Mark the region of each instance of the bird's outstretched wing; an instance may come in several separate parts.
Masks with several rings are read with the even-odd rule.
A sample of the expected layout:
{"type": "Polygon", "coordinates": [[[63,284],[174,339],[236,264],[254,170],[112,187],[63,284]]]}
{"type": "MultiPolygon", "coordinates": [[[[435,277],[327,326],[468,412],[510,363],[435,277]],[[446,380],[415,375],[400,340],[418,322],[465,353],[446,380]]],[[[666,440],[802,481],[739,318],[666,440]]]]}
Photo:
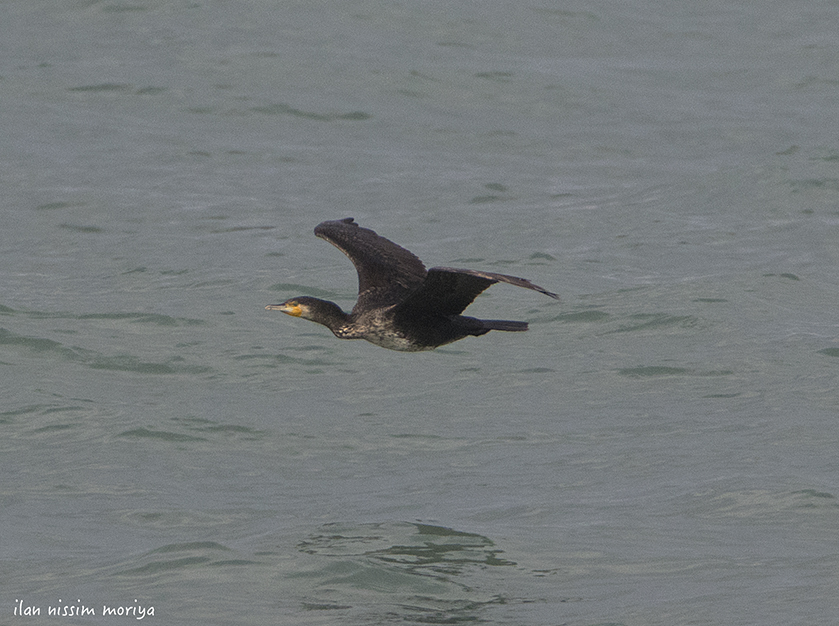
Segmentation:
{"type": "Polygon", "coordinates": [[[456,315],[462,313],[466,308],[482,292],[492,285],[501,282],[537,291],[558,300],[557,295],[525,279],[508,275],[474,270],[439,267],[429,269],[423,285],[411,294],[398,308],[399,313],[414,315],[456,315]]]}
{"type": "Polygon", "coordinates": [[[363,228],[354,223],[353,218],[347,218],[340,220],[326,221],[318,225],[314,230],[315,235],[331,243],[343,252],[353,262],[358,274],[358,299],[353,311],[367,310],[394,304],[403,300],[406,296],[420,287],[425,279],[426,271],[423,262],[412,253],[369,229],[363,228]]]}

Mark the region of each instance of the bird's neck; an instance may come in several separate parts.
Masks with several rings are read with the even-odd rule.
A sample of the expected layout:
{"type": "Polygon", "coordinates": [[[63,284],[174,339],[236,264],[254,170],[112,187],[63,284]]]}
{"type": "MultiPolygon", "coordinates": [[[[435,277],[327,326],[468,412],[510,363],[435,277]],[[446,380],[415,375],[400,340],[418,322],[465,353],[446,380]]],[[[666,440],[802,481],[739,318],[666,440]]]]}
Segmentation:
{"type": "Polygon", "coordinates": [[[350,316],[341,309],[336,303],[325,300],[319,300],[318,305],[318,309],[316,319],[311,320],[325,326],[334,332],[338,329],[346,325],[350,320],[350,316]]]}

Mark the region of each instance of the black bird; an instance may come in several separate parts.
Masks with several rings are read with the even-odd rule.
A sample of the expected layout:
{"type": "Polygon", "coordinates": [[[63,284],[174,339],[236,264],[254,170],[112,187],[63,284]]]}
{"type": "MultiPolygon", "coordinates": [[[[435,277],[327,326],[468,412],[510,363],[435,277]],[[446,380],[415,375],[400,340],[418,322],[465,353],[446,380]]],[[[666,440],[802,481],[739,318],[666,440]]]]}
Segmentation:
{"type": "Polygon", "coordinates": [[[464,269],[437,267],[426,270],[421,260],[412,253],[369,229],[359,227],[352,218],[322,222],[314,229],[314,233],[340,249],[354,264],[358,274],[358,299],[351,313],[347,314],[335,303],[307,296],[295,297],[282,303],[265,306],[269,310],[278,310],[295,317],[301,317],[328,327],[336,337],[343,339],[364,339],[381,347],[402,351],[419,351],[432,349],[471,336],[480,336],[492,330],[511,331],[525,331],[529,327],[526,322],[478,319],[459,315],[479,294],[493,284],[501,282],[537,291],[556,299],[557,295],[524,279],[508,275],[464,269]]]}

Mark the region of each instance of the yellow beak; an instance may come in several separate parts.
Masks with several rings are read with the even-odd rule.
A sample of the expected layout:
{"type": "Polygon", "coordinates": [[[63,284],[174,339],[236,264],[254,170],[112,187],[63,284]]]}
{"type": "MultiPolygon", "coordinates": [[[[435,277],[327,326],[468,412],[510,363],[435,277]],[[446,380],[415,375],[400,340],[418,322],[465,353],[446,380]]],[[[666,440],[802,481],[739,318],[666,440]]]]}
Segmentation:
{"type": "Polygon", "coordinates": [[[298,317],[302,315],[303,310],[301,306],[296,304],[292,305],[285,303],[280,304],[270,304],[265,307],[266,310],[275,310],[280,311],[291,316],[298,317]]]}

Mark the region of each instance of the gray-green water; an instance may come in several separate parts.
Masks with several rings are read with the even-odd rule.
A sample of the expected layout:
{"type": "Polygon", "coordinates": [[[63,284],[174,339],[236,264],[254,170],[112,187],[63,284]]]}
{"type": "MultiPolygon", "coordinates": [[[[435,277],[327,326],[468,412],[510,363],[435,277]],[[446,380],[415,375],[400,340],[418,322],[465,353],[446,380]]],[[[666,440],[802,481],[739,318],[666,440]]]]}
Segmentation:
{"type": "Polygon", "coordinates": [[[834,624],[839,620],[839,462],[839,314],[839,225],[838,6],[835,2],[569,3],[78,1],[16,0],[0,6],[0,623],[23,623],[14,610],[42,610],[26,623],[55,623],[48,607],[95,611],[63,623],[126,623],[153,606],[155,624],[293,624],[476,623],[533,625],[834,624]],[[353,304],[356,274],[343,255],[310,233],[319,221],[349,216],[406,246],[431,265],[466,266],[524,276],[562,295],[562,302],[499,284],[468,310],[477,316],[529,320],[531,332],[471,338],[431,353],[399,354],[361,342],[340,342],[322,327],[263,310],[265,304],[305,293],[353,304]],[[128,616],[102,616],[103,606],[128,608],[128,616]]]}

